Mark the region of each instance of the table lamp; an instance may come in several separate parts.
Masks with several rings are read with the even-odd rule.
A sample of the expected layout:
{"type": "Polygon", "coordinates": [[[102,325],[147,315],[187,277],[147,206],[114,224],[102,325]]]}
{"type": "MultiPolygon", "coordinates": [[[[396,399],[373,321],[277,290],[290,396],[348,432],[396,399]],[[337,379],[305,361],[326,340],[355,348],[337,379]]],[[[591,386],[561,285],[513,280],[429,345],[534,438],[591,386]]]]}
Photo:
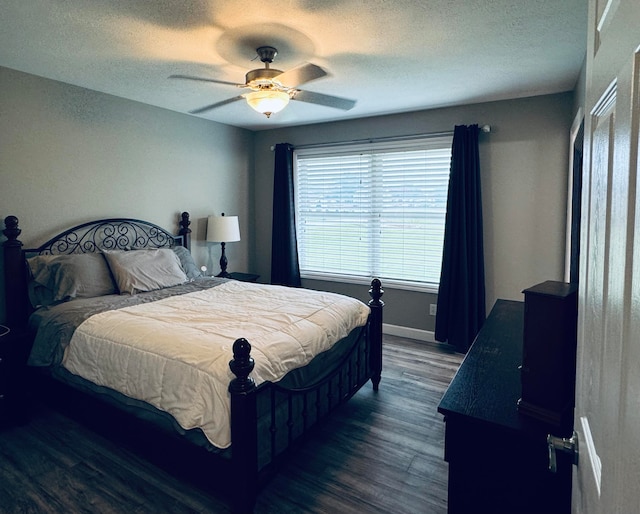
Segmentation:
{"type": "Polygon", "coordinates": [[[226,243],[240,241],[240,236],[238,216],[225,216],[223,212],[221,216],[212,215],[208,217],[206,240],[208,242],[221,243],[221,254],[220,263],[221,271],[216,277],[228,277],[227,266],[227,258],[225,254],[225,247],[226,243]]]}

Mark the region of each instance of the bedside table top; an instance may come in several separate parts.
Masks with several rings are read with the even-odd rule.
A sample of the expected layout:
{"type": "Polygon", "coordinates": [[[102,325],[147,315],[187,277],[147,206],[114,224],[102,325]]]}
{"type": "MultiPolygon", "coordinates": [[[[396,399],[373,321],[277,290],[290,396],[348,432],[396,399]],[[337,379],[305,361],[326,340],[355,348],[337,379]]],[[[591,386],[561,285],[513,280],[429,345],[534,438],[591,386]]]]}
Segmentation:
{"type": "Polygon", "coordinates": [[[228,278],[240,281],[249,282],[256,282],[260,275],[256,274],[245,273],[237,272],[236,272],[229,273],[228,278]]]}

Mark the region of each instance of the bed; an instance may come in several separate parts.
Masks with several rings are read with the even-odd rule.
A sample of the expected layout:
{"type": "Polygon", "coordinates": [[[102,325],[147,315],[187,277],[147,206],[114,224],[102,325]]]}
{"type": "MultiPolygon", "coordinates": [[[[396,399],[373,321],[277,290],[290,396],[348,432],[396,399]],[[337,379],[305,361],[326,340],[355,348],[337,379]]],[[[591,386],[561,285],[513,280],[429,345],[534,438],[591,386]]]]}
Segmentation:
{"type": "Polygon", "coordinates": [[[259,489],[277,468],[279,463],[319,423],[369,381],[377,392],[382,370],[382,286],[377,279],[372,280],[368,305],[351,298],[330,293],[201,276],[190,254],[190,217],[186,212],[179,215],[177,235],[149,222],[123,217],[93,221],[65,230],[37,248],[25,249],[19,239],[21,232],[17,216],[5,217],[4,241],[6,325],[22,334],[29,351],[28,364],[54,380],[148,422],[156,429],[167,431],[210,455],[231,475],[233,511],[252,512],[259,489]]]}

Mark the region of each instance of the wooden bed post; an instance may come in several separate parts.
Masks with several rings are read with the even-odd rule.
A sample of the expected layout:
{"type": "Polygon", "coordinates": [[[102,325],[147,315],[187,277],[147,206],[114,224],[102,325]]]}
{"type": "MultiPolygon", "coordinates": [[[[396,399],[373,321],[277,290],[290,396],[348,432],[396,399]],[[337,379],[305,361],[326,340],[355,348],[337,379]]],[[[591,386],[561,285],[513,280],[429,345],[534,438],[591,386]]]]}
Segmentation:
{"type": "Polygon", "coordinates": [[[189,218],[190,216],[188,212],[182,212],[181,219],[179,223],[180,227],[178,234],[183,237],[183,244],[189,251],[190,249],[191,229],[188,228],[191,223],[189,218]]]}
{"type": "Polygon", "coordinates": [[[371,287],[369,291],[371,299],[368,303],[371,310],[369,324],[369,340],[370,346],[369,363],[371,371],[371,378],[374,391],[378,391],[381,379],[382,363],[382,336],[383,310],[384,302],[380,300],[384,293],[379,279],[374,278],[371,283],[371,287]]]}
{"type": "Polygon", "coordinates": [[[256,386],[254,380],[249,376],[255,365],[254,360],[250,356],[251,345],[246,339],[240,338],[233,343],[233,358],[229,363],[229,367],[236,377],[230,382],[229,389],[231,396],[231,423],[232,481],[233,491],[232,506],[234,513],[245,514],[253,512],[258,490],[258,463],[256,386]]]}
{"type": "Polygon", "coordinates": [[[7,216],[4,221],[6,227],[2,232],[8,239],[3,243],[4,253],[5,302],[6,314],[6,323],[11,329],[26,326],[29,313],[29,305],[27,293],[27,280],[24,257],[22,250],[23,243],[16,238],[22,233],[18,225],[18,218],[14,216],[7,216]]]}

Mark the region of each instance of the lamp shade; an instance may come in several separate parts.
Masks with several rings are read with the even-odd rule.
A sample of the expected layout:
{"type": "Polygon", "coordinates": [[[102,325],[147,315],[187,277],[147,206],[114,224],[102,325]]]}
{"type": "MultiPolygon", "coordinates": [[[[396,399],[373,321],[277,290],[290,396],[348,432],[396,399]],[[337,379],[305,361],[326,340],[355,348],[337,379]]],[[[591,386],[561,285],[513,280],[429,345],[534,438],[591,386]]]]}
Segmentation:
{"type": "Polygon", "coordinates": [[[236,216],[214,216],[208,216],[206,240],[209,242],[233,242],[240,241],[240,235],[238,217],[236,216]]]}
{"type": "Polygon", "coordinates": [[[288,94],[284,92],[275,90],[259,90],[244,95],[249,105],[256,111],[266,115],[269,117],[272,113],[276,113],[282,110],[288,103],[290,98],[288,94]]]}

